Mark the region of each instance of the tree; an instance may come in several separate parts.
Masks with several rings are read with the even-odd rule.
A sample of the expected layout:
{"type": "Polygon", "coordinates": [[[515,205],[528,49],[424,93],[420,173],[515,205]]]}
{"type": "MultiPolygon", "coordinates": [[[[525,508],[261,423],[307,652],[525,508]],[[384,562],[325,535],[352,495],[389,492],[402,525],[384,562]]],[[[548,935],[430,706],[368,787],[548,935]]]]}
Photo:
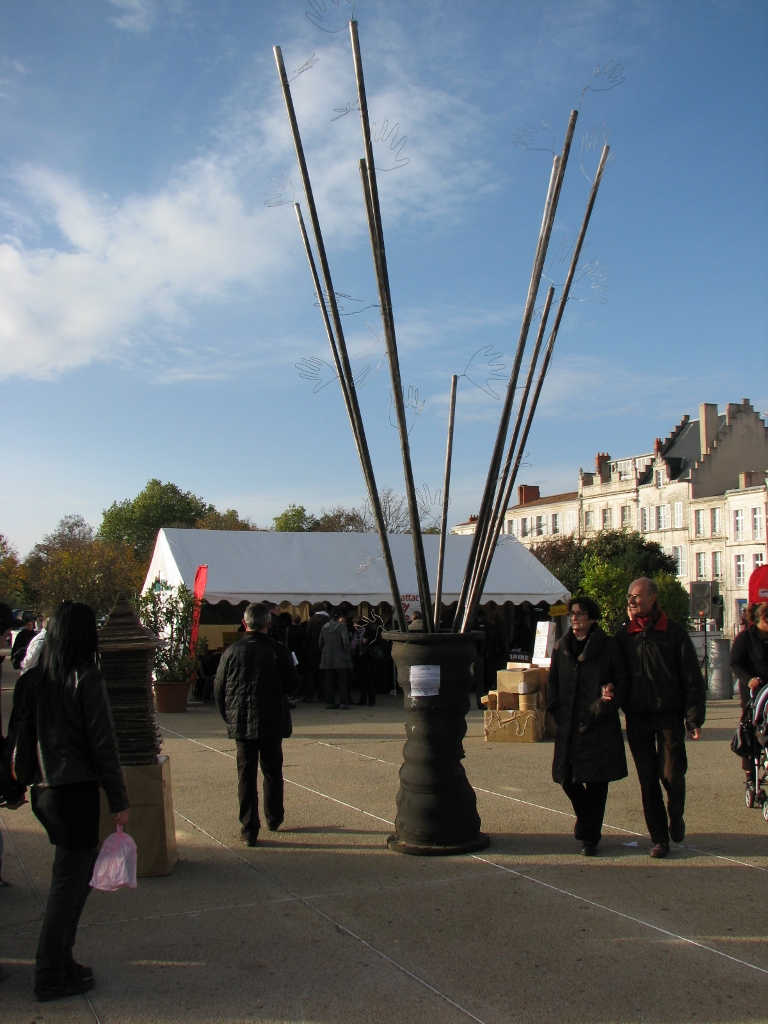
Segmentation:
{"type": "Polygon", "coordinates": [[[235,509],[228,509],[223,513],[211,507],[211,510],[196,521],[195,527],[199,529],[208,530],[253,531],[259,529],[248,517],[243,519],[235,509]]]}
{"type": "Polygon", "coordinates": [[[26,593],[29,604],[43,612],[50,613],[61,601],[70,599],[83,601],[91,605],[98,616],[105,614],[111,609],[120,591],[130,595],[138,593],[144,581],[145,568],[128,544],[103,540],[95,535],[93,528],[81,516],[71,515],[63,518],[54,532],[37,544],[24,562],[27,574],[26,593]]]}
{"type": "Polygon", "coordinates": [[[608,633],[613,634],[625,620],[627,605],[627,591],[634,577],[632,573],[618,565],[612,564],[595,553],[589,553],[584,558],[581,578],[574,596],[581,593],[591,597],[598,603],[602,612],[602,625],[608,633]]]}
{"type": "Polygon", "coordinates": [[[670,619],[687,627],[690,614],[690,595],[674,574],[662,571],[654,574],[653,578],[658,588],[658,601],[661,608],[670,619]]]}
{"type": "Polygon", "coordinates": [[[25,568],[19,558],[16,548],[8,541],[4,535],[0,534],[0,598],[13,604],[21,600],[24,590],[26,575],[25,568]]]}
{"type": "Polygon", "coordinates": [[[548,539],[531,546],[531,551],[554,576],[573,594],[577,593],[581,582],[585,549],[583,542],[571,534],[567,534],[548,539]]]}
{"type": "Polygon", "coordinates": [[[278,532],[310,532],[316,528],[317,521],[315,517],[309,513],[303,505],[298,506],[292,503],[284,511],[273,518],[273,529],[278,532]]]}
{"type": "Polygon", "coordinates": [[[171,527],[193,528],[201,520],[217,511],[215,507],[188,491],[184,492],[174,483],[163,483],[158,479],[150,479],[144,489],[134,498],[114,503],[104,511],[98,538],[103,540],[129,545],[138,559],[149,560],[158,531],[162,528],[171,527]]]}
{"type": "Polygon", "coordinates": [[[623,530],[602,530],[585,543],[585,552],[594,554],[609,563],[623,568],[632,575],[632,579],[643,577],[653,578],[656,573],[663,572],[673,575],[677,573],[677,564],[674,556],[666,554],[660,544],[649,540],[637,531],[623,530]]]}

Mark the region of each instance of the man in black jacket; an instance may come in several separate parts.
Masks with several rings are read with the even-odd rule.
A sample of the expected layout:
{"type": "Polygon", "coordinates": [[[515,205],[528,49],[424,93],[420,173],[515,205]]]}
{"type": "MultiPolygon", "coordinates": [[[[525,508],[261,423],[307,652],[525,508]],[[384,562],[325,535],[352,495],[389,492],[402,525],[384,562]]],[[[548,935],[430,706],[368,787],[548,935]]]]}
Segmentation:
{"type": "Polygon", "coordinates": [[[664,858],[669,851],[669,841],[682,842],[685,836],[684,808],[687,762],[685,739],[699,740],[706,709],[706,689],[693,644],[686,630],[668,619],[658,605],[656,583],[649,578],[639,578],[630,585],[628,592],[629,623],[619,629],[615,637],[624,653],[630,677],[630,690],[624,705],[628,741],[640,781],[644,813],[652,842],[651,858],[664,858]],[[665,810],[660,780],[667,794],[667,806],[665,810]]]}
{"type": "Polygon", "coordinates": [[[256,846],[260,826],[257,785],[257,767],[260,762],[263,777],[264,810],[269,831],[277,831],[284,818],[282,763],[282,745],[288,712],[284,697],[295,692],[299,684],[290,650],[267,636],[271,620],[268,604],[250,603],[244,613],[245,636],[227,649],[222,656],[214,683],[214,698],[227,725],[228,737],[236,740],[241,839],[249,846],[256,846]]]}

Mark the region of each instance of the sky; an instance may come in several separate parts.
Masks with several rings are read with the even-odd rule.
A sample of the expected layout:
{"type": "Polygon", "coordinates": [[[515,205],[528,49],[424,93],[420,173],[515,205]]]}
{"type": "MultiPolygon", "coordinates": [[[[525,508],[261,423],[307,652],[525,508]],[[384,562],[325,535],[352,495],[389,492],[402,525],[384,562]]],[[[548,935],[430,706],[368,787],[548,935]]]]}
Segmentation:
{"type": "Polygon", "coordinates": [[[341,293],[346,340],[355,366],[367,374],[360,400],[378,485],[403,492],[403,474],[357,162],[363,151],[347,23],[352,12],[359,24],[403,386],[407,399],[414,478],[429,502],[442,486],[450,377],[459,375],[449,523],[477,512],[517,341],[551,167],[573,108],[580,114],[545,272],[559,290],[604,140],[613,154],[600,188],[576,287],[568,304],[518,479],[550,494],[573,489],[599,450],[617,459],[645,452],[702,402],[751,402],[761,413],[768,409],[766,322],[768,135],[768,6],[761,0],[490,0],[258,0],[5,0],[0,6],[0,418],[6,465],[0,492],[0,531],[23,555],[68,513],[99,525],[103,510],[158,477],[265,526],[291,502],[314,511],[363,501],[364,485],[292,206],[306,206],[271,48],[282,46],[336,293],[341,293]],[[486,359],[505,365],[501,382],[487,384],[486,359]]]}

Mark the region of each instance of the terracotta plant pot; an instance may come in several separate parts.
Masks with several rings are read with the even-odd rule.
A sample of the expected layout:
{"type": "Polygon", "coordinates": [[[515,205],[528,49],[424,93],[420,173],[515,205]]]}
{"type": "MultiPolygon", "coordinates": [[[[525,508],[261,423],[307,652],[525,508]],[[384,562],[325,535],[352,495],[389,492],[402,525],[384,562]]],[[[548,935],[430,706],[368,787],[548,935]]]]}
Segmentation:
{"type": "Polygon", "coordinates": [[[186,712],[190,685],[190,681],[154,681],[153,685],[157,711],[159,713],[175,713],[186,712]]]}
{"type": "Polygon", "coordinates": [[[476,649],[477,634],[438,634],[386,632],[384,638],[392,642],[392,656],[397,667],[399,682],[403,690],[406,715],[406,742],[404,746],[394,834],[388,838],[389,849],[395,852],[423,856],[443,856],[477,851],[489,846],[489,837],[481,832],[475,794],[466,776],[461,762],[464,756],[463,744],[476,649]]]}

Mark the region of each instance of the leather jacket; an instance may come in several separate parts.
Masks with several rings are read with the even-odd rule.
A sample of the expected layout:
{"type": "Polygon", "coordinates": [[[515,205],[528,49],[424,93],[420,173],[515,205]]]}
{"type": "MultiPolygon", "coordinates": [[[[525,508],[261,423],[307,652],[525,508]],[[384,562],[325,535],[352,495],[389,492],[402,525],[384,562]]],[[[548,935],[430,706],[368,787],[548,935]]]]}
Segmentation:
{"type": "Polygon", "coordinates": [[[105,792],[111,813],[115,814],[129,807],[109,700],[102,675],[96,667],[74,672],[63,684],[48,680],[37,666],[19,677],[14,694],[14,714],[23,700],[34,712],[37,740],[38,770],[32,785],[42,787],[56,787],[74,783],[98,780],[105,792]]]}

